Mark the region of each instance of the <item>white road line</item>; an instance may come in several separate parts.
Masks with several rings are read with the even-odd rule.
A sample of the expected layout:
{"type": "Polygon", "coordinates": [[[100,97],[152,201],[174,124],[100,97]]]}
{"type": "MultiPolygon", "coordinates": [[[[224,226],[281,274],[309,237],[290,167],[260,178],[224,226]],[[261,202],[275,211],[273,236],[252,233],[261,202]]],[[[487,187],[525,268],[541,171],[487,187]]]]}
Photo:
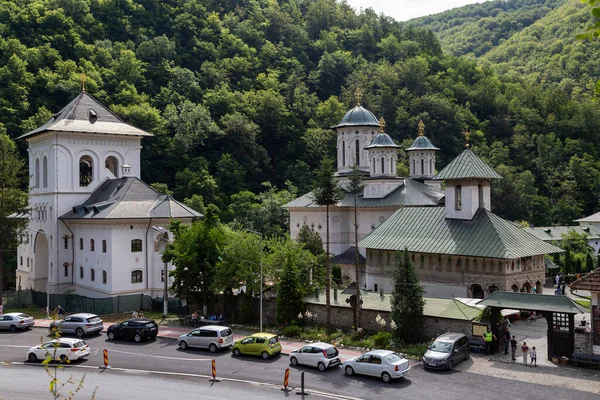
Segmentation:
{"type": "Polygon", "coordinates": [[[35,347],[33,346],[14,345],[0,345],[0,347],[17,348],[28,348],[28,349],[32,347],[35,347]]]}
{"type": "Polygon", "coordinates": [[[113,352],[137,356],[146,357],[165,359],[175,360],[192,361],[212,361],[212,359],[182,358],[164,356],[152,355],[144,354],[129,352],[122,351],[110,349],[107,349],[110,357],[110,353],[113,352]]]}

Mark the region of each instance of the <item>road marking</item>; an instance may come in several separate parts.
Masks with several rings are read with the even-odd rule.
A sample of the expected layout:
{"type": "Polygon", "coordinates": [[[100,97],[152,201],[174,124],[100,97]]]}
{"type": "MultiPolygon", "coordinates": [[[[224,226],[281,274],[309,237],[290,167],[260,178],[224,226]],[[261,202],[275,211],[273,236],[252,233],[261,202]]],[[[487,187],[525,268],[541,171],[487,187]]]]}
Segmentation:
{"type": "MultiPolygon", "coordinates": [[[[159,371],[141,370],[137,369],[119,368],[113,368],[108,371],[121,371],[127,373],[142,373],[163,375],[176,376],[181,376],[206,379],[211,377],[210,375],[206,375],[186,373],[159,371]]],[[[255,386],[262,386],[271,388],[280,389],[282,385],[232,378],[222,378],[222,381],[227,381],[236,383],[249,384],[255,386]]],[[[362,400],[359,398],[353,397],[331,393],[323,392],[309,388],[307,388],[310,392],[312,394],[333,399],[348,400],[362,400]]],[[[98,370],[98,368],[93,366],[67,364],[59,366],[63,368],[76,368],[98,370]]],[[[16,365],[46,367],[44,364],[33,364],[21,362],[9,362],[4,365],[16,365]]],[[[289,386],[291,391],[301,389],[289,386]]],[[[48,367],[58,367],[57,365],[49,364],[48,367]]]]}
{"type": "Polygon", "coordinates": [[[0,345],[0,347],[17,348],[28,348],[28,349],[32,347],[36,347],[35,346],[31,346],[15,345],[0,345]]]}
{"type": "Polygon", "coordinates": [[[109,353],[114,352],[122,354],[132,355],[136,356],[147,357],[165,359],[175,360],[192,361],[212,361],[212,359],[185,358],[181,358],[165,356],[152,355],[144,354],[129,352],[122,351],[110,349],[107,349],[109,353]]]}

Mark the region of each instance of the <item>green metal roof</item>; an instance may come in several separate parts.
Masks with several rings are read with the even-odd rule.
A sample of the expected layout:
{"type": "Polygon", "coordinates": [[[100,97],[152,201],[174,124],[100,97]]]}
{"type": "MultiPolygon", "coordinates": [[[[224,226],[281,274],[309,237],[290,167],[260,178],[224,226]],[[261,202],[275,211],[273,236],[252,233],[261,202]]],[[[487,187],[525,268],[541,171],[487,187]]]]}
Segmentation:
{"type": "Polygon", "coordinates": [[[486,164],[469,149],[465,149],[462,153],[451,162],[436,175],[434,179],[446,180],[453,179],[473,178],[494,179],[502,179],[502,177],[486,164]]]}
{"type": "Polygon", "coordinates": [[[379,226],[366,238],[359,242],[359,247],[370,249],[393,250],[402,250],[406,248],[411,252],[458,255],[507,259],[511,259],[560,252],[564,250],[541,240],[517,227],[509,222],[484,209],[479,209],[471,220],[445,219],[445,207],[401,207],[390,218],[379,226]]]}
{"type": "Polygon", "coordinates": [[[478,303],[480,305],[499,307],[506,309],[526,310],[537,311],[550,311],[573,314],[589,312],[586,308],[578,304],[567,296],[534,294],[530,293],[513,292],[495,291],[486,298],[478,303]]]}
{"type": "Polygon", "coordinates": [[[418,136],[413,143],[407,150],[407,151],[418,150],[440,150],[439,148],[435,147],[427,137],[423,136],[418,136]]]}
{"type": "Polygon", "coordinates": [[[365,149],[378,148],[400,148],[401,146],[395,144],[392,139],[388,134],[384,133],[379,133],[371,142],[368,146],[365,147],[365,149]]]}
{"type": "Polygon", "coordinates": [[[522,228],[527,232],[545,241],[559,241],[563,240],[562,235],[567,233],[571,230],[575,230],[578,234],[585,234],[589,240],[600,239],[600,230],[592,226],[554,226],[552,227],[534,227],[522,228]]]}
{"type": "Polygon", "coordinates": [[[375,126],[379,127],[379,122],[373,113],[365,108],[359,105],[358,105],[353,108],[347,112],[338,125],[331,127],[335,128],[347,126],[375,126]]]}
{"type": "MultiPolygon", "coordinates": [[[[428,317],[443,318],[472,321],[479,314],[481,310],[477,308],[469,306],[457,300],[450,298],[424,298],[425,303],[424,310],[424,315],[428,317]]],[[[382,297],[377,293],[373,293],[369,292],[369,294],[360,298],[363,300],[362,309],[391,312],[391,294],[386,294],[382,297]]],[[[337,301],[334,300],[333,289],[331,292],[331,303],[333,306],[350,308],[350,304],[345,301],[350,295],[341,294],[338,290],[337,301]]],[[[317,300],[314,295],[307,296],[302,300],[306,303],[324,305],[326,296],[323,290],[317,300]]]]}

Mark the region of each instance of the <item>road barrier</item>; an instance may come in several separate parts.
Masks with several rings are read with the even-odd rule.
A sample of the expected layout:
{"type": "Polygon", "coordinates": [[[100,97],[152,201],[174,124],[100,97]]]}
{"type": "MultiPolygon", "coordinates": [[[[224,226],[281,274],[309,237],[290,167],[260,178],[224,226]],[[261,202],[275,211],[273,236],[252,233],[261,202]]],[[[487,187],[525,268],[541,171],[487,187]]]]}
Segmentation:
{"type": "Polygon", "coordinates": [[[289,375],[290,369],[288,368],[286,368],[284,376],[284,382],[283,387],[281,390],[285,391],[289,391],[290,389],[288,388],[289,380],[289,375]]]}
{"type": "Polygon", "coordinates": [[[103,353],[103,360],[104,364],[99,368],[103,369],[107,369],[111,368],[109,364],[108,354],[108,350],[104,348],[103,353]]]}
{"type": "Polygon", "coordinates": [[[213,358],[211,365],[212,363],[212,378],[209,379],[209,381],[214,382],[220,382],[221,380],[221,378],[217,378],[216,366],[216,362],[213,358]]]}
{"type": "Polygon", "coordinates": [[[304,371],[301,371],[301,386],[300,391],[296,392],[297,395],[303,395],[303,396],[311,394],[309,392],[305,391],[304,378],[304,371]]]}

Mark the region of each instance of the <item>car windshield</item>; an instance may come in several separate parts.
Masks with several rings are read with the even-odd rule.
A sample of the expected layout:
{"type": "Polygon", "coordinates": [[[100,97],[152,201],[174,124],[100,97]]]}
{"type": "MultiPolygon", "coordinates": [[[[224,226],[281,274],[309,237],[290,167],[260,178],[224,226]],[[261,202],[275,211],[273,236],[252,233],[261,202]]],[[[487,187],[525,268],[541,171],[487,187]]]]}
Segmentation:
{"type": "Polygon", "coordinates": [[[277,343],[278,342],[278,338],[277,337],[273,337],[269,339],[269,344],[271,344],[272,345],[277,343]]]}
{"type": "Polygon", "coordinates": [[[330,348],[325,349],[327,356],[332,357],[332,356],[334,357],[338,355],[338,350],[334,347],[330,347],[330,348]]]}
{"type": "Polygon", "coordinates": [[[232,335],[232,331],[229,329],[225,329],[220,332],[221,337],[224,337],[232,335]]]}
{"type": "Polygon", "coordinates": [[[17,317],[25,319],[28,318],[30,318],[30,316],[26,314],[21,314],[17,315],[17,317]]]}
{"type": "Polygon", "coordinates": [[[436,341],[431,345],[430,350],[443,353],[450,353],[451,350],[453,345],[452,343],[439,341],[436,341]]]}
{"type": "Polygon", "coordinates": [[[88,322],[90,323],[94,323],[99,322],[102,320],[99,317],[95,316],[94,317],[88,318],[88,322]]]}
{"type": "Polygon", "coordinates": [[[154,321],[150,321],[152,322],[148,322],[144,325],[147,327],[154,327],[156,325],[154,321]]]}
{"type": "Polygon", "coordinates": [[[78,341],[73,344],[73,347],[78,348],[80,348],[86,346],[86,343],[83,341],[78,341]]]}
{"type": "Polygon", "coordinates": [[[385,358],[389,363],[393,363],[392,364],[402,360],[402,359],[398,354],[394,353],[385,356],[385,358]]]}

